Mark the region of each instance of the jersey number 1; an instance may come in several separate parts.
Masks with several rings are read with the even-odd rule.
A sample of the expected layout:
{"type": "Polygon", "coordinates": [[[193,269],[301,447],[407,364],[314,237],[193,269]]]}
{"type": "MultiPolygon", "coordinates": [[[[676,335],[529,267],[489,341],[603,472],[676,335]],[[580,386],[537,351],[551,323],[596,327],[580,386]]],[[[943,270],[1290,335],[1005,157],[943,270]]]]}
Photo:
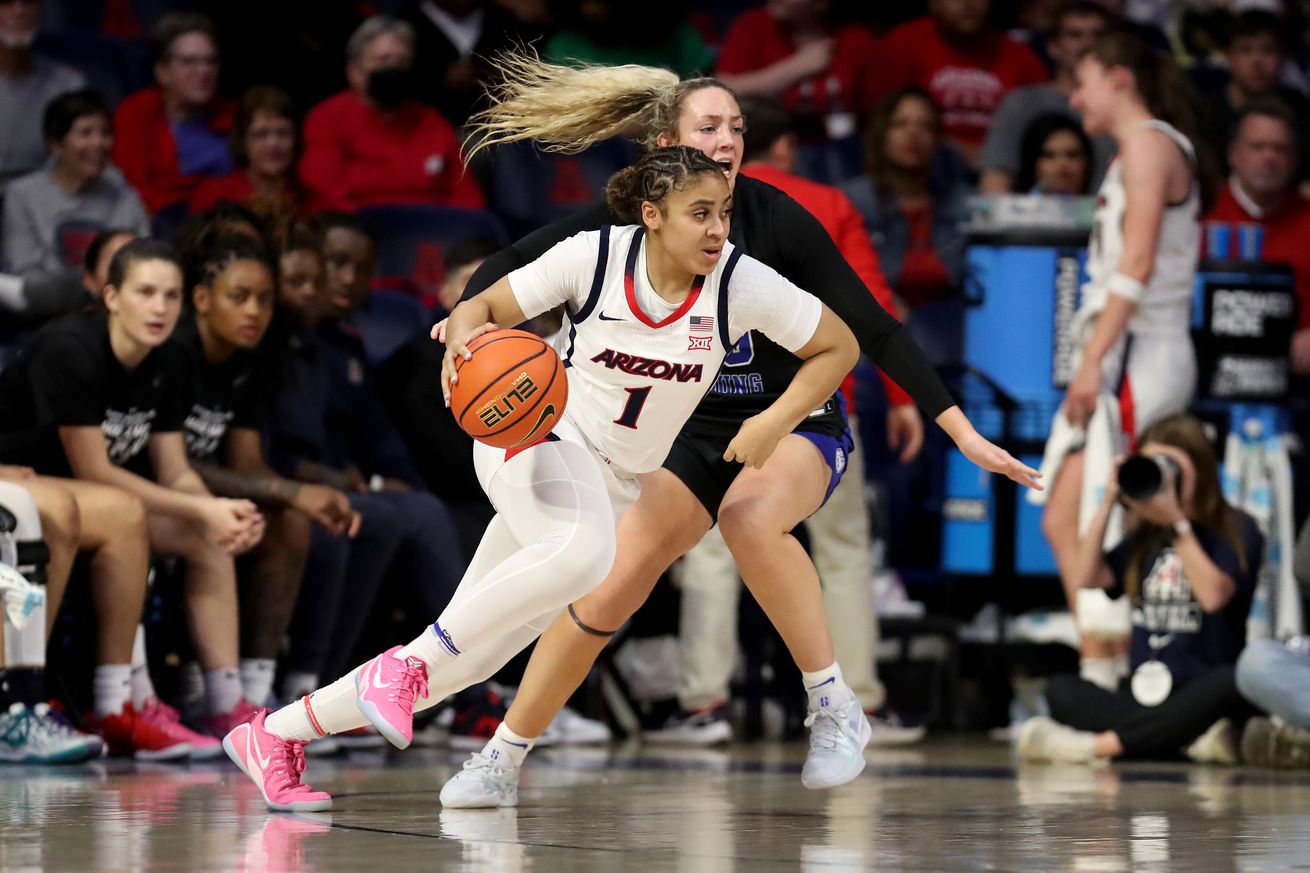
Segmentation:
{"type": "Polygon", "coordinates": [[[626,388],[625,390],[629,395],[621,416],[613,423],[633,429],[637,429],[637,422],[652,387],[648,386],[640,388],[626,388]]]}

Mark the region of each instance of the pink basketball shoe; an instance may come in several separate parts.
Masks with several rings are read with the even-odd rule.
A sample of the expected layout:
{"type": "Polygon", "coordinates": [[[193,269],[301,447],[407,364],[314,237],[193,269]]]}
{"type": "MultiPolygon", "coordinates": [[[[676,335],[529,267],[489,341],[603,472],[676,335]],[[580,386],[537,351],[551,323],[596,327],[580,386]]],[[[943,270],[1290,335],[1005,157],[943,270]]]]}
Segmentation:
{"type": "Polygon", "coordinates": [[[222,745],[227,754],[255,784],[260,790],[269,808],[275,811],[310,812],[330,810],[332,805],[331,795],[316,790],[301,782],[301,774],[305,768],[304,743],[282,739],[266,730],[265,725],[268,710],[259,710],[251,721],[239,725],[224,737],[222,745]]]}
{"type": "Polygon", "coordinates": [[[403,660],[395,656],[401,647],[395,646],[363,665],[356,676],[357,704],[361,712],[378,731],[397,748],[406,749],[412,741],[413,725],[413,709],[416,698],[426,696],[428,690],[426,665],[419,659],[412,657],[403,660]]]}

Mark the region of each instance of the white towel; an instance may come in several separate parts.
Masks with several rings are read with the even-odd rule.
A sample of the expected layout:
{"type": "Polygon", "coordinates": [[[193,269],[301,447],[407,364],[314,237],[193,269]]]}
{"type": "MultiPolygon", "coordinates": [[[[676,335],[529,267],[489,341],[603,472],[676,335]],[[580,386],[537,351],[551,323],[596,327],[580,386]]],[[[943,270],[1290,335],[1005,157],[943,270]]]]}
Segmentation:
{"type": "Polygon", "coordinates": [[[1304,624],[1298,590],[1292,568],[1292,555],[1294,543],[1291,470],[1285,435],[1281,433],[1276,407],[1238,404],[1232,408],[1223,464],[1223,488],[1227,500],[1253,517],[1265,538],[1265,552],[1248,621],[1248,636],[1254,639],[1265,638],[1286,639],[1303,633],[1304,624]]]}
{"type": "MultiPolygon", "coordinates": [[[[1063,403],[1054,416],[1041,463],[1042,480],[1049,489],[1068,455],[1076,451],[1084,451],[1084,467],[1079,510],[1079,534],[1084,533],[1104,497],[1106,484],[1116,456],[1122,453],[1125,440],[1121,424],[1118,399],[1108,392],[1101,392],[1096,407],[1085,428],[1070,424],[1064,414],[1063,403]]],[[[1123,537],[1123,517],[1121,508],[1116,506],[1111,516],[1103,545],[1107,549],[1113,548],[1123,537]]],[[[1028,489],[1027,498],[1032,505],[1045,505],[1049,491],[1039,491],[1028,489]]]]}

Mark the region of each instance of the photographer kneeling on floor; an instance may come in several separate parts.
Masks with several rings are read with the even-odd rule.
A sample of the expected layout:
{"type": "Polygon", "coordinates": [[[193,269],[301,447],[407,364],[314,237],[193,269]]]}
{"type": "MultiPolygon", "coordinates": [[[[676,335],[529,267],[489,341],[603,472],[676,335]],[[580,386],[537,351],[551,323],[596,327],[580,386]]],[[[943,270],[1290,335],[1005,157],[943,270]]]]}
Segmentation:
{"type": "Polygon", "coordinates": [[[1108,691],[1076,676],[1055,677],[1045,692],[1053,718],[1037,717],[1024,723],[1017,744],[1023,759],[1079,763],[1116,758],[1179,758],[1182,754],[1198,762],[1237,764],[1236,725],[1254,713],[1237,689],[1233,667],[1246,642],[1246,624],[1263,550],[1262,538],[1253,519],[1229,505],[1221,493],[1216,456],[1199,420],[1181,413],[1161,420],[1141,434],[1138,454],[1117,464],[1100,508],[1078,547],[1075,570],[1081,587],[1106,589],[1111,596],[1129,596],[1132,606],[1131,669],[1118,691],[1108,691]],[[1102,544],[1116,501],[1127,509],[1127,534],[1117,547],[1105,553],[1102,544]]]}

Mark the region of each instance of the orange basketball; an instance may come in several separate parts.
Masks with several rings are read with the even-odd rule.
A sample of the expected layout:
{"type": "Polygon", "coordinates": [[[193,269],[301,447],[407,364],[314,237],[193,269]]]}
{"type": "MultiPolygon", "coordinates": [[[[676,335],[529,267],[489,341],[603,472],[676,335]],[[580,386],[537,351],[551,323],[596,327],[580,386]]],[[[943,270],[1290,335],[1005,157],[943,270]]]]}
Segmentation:
{"type": "Polygon", "coordinates": [[[568,384],[564,367],[555,351],[537,335],[518,330],[500,329],[481,335],[467,345],[473,357],[456,362],[457,381],[451,390],[450,407],[461,428],[475,439],[494,447],[508,449],[525,446],[544,438],[562,415],[568,398],[568,384]]]}

